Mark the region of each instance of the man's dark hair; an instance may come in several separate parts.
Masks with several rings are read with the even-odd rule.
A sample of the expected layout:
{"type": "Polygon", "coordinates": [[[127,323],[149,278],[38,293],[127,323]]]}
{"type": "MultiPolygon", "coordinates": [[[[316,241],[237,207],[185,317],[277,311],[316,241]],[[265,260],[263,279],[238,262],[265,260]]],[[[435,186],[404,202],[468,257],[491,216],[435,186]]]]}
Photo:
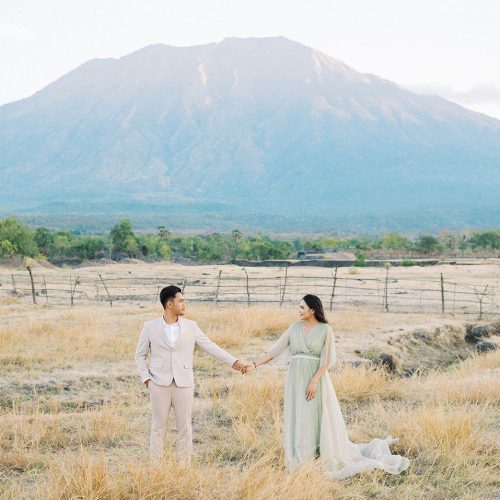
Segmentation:
{"type": "Polygon", "coordinates": [[[182,291],[179,287],[172,285],[165,287],[161,290],[160,295],[160,301],[164,309],[166,308],[166,305],[169,300],[175,298],[176,294],[182,291]]]}

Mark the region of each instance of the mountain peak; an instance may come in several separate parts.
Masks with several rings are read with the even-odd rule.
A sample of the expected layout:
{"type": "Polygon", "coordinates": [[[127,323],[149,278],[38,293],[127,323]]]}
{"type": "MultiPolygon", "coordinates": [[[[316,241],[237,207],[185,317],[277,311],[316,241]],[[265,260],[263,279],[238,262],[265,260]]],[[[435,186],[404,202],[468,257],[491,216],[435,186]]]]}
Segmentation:
{"type": "Polygon", "coordinates": [[[225,38],[221,42],[180,48],[163,44],[150,45],[118,59],[98,59],[87,62],[29,98],[0,108],[0,179],[5,195],[16,200],[116,199],[141,200],[199,200],[219,206],[221,200],[245,213],[257,206],[265,212],[297,217],[304,222],[315,214],[370,214],[404,210],[411,215],[426,205],[472,207],[497,202],[500,158],[500,123],[441,99],[417,95],[374,75],[360,73],[332,57],[284,37],[263,38],[225,38]]]}

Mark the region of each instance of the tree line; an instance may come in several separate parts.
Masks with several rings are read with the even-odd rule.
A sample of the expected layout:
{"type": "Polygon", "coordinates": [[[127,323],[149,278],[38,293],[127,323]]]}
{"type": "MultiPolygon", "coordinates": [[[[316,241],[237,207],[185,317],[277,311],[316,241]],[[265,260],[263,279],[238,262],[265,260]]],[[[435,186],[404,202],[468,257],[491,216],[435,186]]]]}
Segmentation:
{"type": "Polygon", "coordinates": [[[446,252],[458,252],[486,250],[493,251],[500,250],[500,230],[478,231],[468,235],[449,233],[438,235],[421,235],[413,239],[397,233],[389,233],[375,238],[361,237],[348,238],[333,236],[285,238],[275,238],[265,235],[245,235],[237,229],[228,234],[213,233],[188,235],[171,233],[165,226],[158,226],[156,233],[135,234],[131,222],[127,219],[122,220],[106,235],[82,234],[76,231],[51,230],[44,227],[32,228],[11,216],[0,221],[0,257],[27,256],[57,262],[72,260],[94,260],[104,258],[119,260],[127,257],[148,260],[168,260],[181,257],[200,263],[221,262],[233,262],[238,259],[262,260],[291,258],[302,254],[341,250],[353,251],[361,262],[364,258],[364,252],[377,251],[388,251],[415,252],[425,255],[446,252]]]}

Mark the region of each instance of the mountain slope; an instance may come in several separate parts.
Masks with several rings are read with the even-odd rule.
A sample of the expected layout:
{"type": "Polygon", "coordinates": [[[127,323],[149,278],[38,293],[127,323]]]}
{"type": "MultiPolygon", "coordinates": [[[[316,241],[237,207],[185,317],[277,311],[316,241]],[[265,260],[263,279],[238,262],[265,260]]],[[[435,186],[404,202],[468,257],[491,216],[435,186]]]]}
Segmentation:
{"type": "Polygon", "coordinates": [[[477,210],[496,203],[500,189],[500,121],[462,108],[438,97],[416,95],[374,75],[360,74],[337,60],[285,38],[227,39],[220,43],[182,48],[154,44],[120,59],[90,60],[29,98],[0,107],[0,182],[8,199],[26,203],[52,201],[114,202],[131,200],[132,211],[140,211],[140,202],[172,206],[181,213],[184,205],[215,203],[227,212],[257,210],[262,213],[318,215],[327,221],[329,214],[356,216],[409,212],[414,226],[416,213],[429,206],[477,210]]]}

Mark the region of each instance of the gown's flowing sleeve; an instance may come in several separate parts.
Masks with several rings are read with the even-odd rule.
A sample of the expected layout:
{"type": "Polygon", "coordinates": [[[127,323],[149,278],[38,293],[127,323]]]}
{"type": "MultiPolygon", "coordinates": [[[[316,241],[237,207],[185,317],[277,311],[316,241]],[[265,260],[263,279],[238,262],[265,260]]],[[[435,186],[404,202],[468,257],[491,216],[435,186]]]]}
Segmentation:
{"type": "Polygon", "coordinates": [[[320,363],[321,368],[326,365],[326,369],[332,369],[336,362],[336,356],[335,345],[333,336],[333,332],[330,326],[327,324],[327,329],[325,337],[325,343],[321,354],[320,363]]]}
{"type": "Polygon", "coordinates": [[[281,358],[288,358],[290,350],[289,348],[290,342],[290,333],[292,329],[293,325],[291,325],[265,353],[269,355],[274,359],[279,356],[281,360],[285,360],[281,358]]]}

